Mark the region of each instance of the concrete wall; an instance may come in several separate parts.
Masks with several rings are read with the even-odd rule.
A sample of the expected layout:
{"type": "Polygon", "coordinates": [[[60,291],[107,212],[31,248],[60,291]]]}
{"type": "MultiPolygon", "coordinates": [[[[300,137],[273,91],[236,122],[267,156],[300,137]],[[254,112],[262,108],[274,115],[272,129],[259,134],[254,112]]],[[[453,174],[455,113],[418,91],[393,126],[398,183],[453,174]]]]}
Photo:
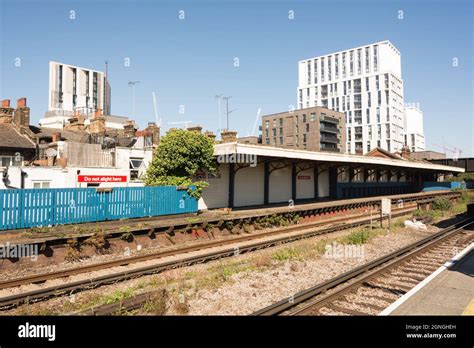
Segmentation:
{"type": "Polygon", "coordinates": [[[325,172],[320,173],[318,177],[318,195],[320,198],[329,196],[329,172],[327,171],[323,171],[325,172]]]}
{"type": "MultiPolygon", "coordinates": [[[[81,175],[104,175],[127,176],[127,182],[121,183],[100,183],[99,187],[120,187],[143,186],[143,183],[138,182],[134,183],[129,183],[129,170],[114,168],[89,168],[69,167],[65,169],[58,167],[10,167],[8,172],[10,183],[9,185],[15,188],[21,188],[21,169],[26,174],[24,181],[24,188],[29,189],[34,188],[34,183],[49,183],[49,188],[64,188],[87,187],[87,183],[77,183],[77,172],[79,169],[81,175]]],[[[3,182],[1,182],[0,189],[5,188],[3,182]]]]}
{"type": "MultiPolygon", "coordinates": [[[[269,179],[269,203],[273,203],[288,202],[292,198],[291,181],[291,174],[292,170],[291,167],[286,167],[282,169],[275,170],[270,174],[269,179]]],[[[264,183],[262,179],[262,186],[264,183]]]]}
{"type": "Polygon", "coordinates": [[[235,184],[234,203],[235,207],[243,206],[260,205],[264,205],[264,167],[262,162],[255,167],[248,167],[241,169],[236,173],[235,180],[235,184]]]}
{"type": "Polygon", "coordinates": [[[229,168],[228,164],[220,164],[218,169],[219,171],[215,177],[211,177],[206,180],[209,184],[209,186],[203,190],[202,196],[198,202],[198,209],[202,210],[209,209],[227,207],[228,203],[229,175],[229,168]]]}
{"type": "Polygon", "coordinates": [[[297,193],[296,198],[299,199],[310,199],[314,198],[314,169],[309,169],[300,172],[297,176],[296,185],[297,189],[297,193]]]}

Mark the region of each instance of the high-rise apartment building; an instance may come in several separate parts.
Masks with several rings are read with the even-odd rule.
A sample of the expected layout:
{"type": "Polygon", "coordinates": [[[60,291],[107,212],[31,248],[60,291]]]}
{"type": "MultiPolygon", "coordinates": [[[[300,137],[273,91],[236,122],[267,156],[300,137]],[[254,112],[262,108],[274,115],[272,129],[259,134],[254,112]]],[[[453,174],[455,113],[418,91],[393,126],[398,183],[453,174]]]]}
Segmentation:
{"type": "Polygon", "coordinates": [[[102,72],[61,63],[51,61],[49,64],[49,82],[48,105],[48,111],[40,122],[42,126],[54,128],[59,128],[68,123],[68,119],[78,112],[87,117],[92,117],[99,110],[101,114],[110,115],[111,103],[111,90],[106,75],[102,72]]]}
{"type": "Polygon", "coordinates": [[[411,152],[424,151],[425,149],[425,141],[423,129],[423,112],[421,111],[419,103],[405,103],[404,115],[405,113],[404,120],[405,121],[404,128],[404,144],[410,148],[411,152]]]}
{"type": "Polygon", "coordinates": [[[328,151],[332,152],[345,153],[345,146],[346,142],[345,137],[345,115],[339,112],[320,107],[311,107],[302,109],[262,116],[262,143],[268,145],[297,149],[304,149],[314,151],[328,151]]]}
{"type": "Polygon", "coordinates": [[[404,125],[403,82],[401,76],[401,60],[400,53],[389,40],[299,61],[299,84],[297,94],[299,109],[314,106],[320,106],[342,112],[346,116],[347,152],[355,154],[364,154],[377,147],[393,152],[401,150],[404,143],[404,125]]]}

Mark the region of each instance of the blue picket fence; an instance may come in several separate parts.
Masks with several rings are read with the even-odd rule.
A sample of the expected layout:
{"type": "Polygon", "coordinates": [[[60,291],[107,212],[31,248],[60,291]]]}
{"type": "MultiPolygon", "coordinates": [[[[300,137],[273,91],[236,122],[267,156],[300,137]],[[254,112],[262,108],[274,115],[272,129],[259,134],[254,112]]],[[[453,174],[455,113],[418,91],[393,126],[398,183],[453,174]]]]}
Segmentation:
{"type": "Polygon", "coordinates": [[[30,189],[6,190],[0,190],[0,230],[81,223],[167,215],[197,212],[198,208],[197,200],[189,196],[186,190],[179,190],[173,186],[113,188],[110,192],[101,192],[93,188],[30,189]]]}

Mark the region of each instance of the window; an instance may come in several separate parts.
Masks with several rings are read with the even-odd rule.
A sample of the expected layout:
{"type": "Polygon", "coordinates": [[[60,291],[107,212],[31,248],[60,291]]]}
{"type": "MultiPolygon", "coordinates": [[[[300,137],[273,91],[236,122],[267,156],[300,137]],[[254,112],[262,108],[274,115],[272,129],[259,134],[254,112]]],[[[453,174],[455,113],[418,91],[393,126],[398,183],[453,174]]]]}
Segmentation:
{"type": "Polygon", "coordinates": [[[306,114],[303,114],[303,121],[301,122],[306,123],[306,114]]]}
{"type": "Polygon", "coordinates": [[[315,121],[316,117],[316,113],[311,113],[310,116],[310,121],[315,121]]]}
{"type": "Polygon", "coordinates": [[[370,110],[368,109],[366,109],[366,123],[369,124],[370,124],[370,110]]]}
{"type": "Polygon", "coordinates": [[[284,137],[280,136],[279,141],[280,141],[280,145],[283,145],[283,138],[284,137]]]}
{"type": "Polygon", "coordinates": [[[139,177],[139,171],[143,164],[143,159],[141,158],[130,158],[130,180],[137,180],[139,177]]]}
{"type": "Polygon", "coordinates": [[[366,91],[369,91],[369,78],[367,77],[365,78],[366,84],[366,91]]]}
{"type": "Polygon", "coordinates": [[[269,127],[269,120],[265,120],[265,128],[268,129],[269,127]]]}
{"type": "Polygon", "coordinates": [[[275,119],[273,119],[273,127],[276,127],[276,124],[277,120],[275,119]]]}
{"type": "Polygon", "coordinates": [[[372,127],[370,124],[368,127],[368,136],[370,140],[372,137],[372,127]]]}
{"type": "Polygon", "coordinates": [[[362,49],[358,49],[357,54],[357,70],[359,75],[361,74],[362,70],[362,49]]]}
{"type": "Polygon", "coordinates": [[[371,94],[369,91],[367,95],[368,97],[368,106],[370,109],[371,105],[371,94]]]}
{"type": "Polygon", "coordinates": [[[376,45],[374,46],[373,46],[374,66],[374,71],[378,71],[378,46],[376,45]]]}
{"type": "Polygon", "coordinates": [[[377,74],[376,79],[376,89],[379,90],[380,88],[379,80],[379,76],[377,74]]]}
{"type": "Polygon", "coordinates": [[[388,106],[386,109],[386,116],[387,122],[390,122],[390,112],[389,112],[390,110],[388,106]]]}
{"type": "Polygon", "coordinates": [[[382,99],[381,95],[381,91],[379,89],[378,94],[378,106],[382,105],[381,104],[382,99]]]}
{"type": "Polygon", "coordinates": [[[346,53],[344,53],[346,52],[342,53],[342,75],[344,79],[346,76],[346,53]]]}
{"type": "Polygon", "coordinates": [[[307,80],[308,84],[311,84],[311,63],[309,60],[307,63],[307,80]]]}
{"type": "Polygon", "coordinates": [[[337,53],[335,56],[335,78],[338,79],[339,71],[339,56],[337,53]]]}
{"type": "Polygon", "coordinates": [[[272,135],[275,136],[276,136],[276,128],[272,128],[272,135]]]}
{"type": "Polygon", "coordinates": [[[315,59],[314,62],[314,70],[313,68],[314,74],[314,83],[317,84],[318,82],[317,66],[317,59],[315,59]]]}
{"type": "Polygon", "coordinates": [[[0,156],[0,166],[3,167],[17,166],[21,166],[23,161],[23,156],[0,156]]]}
{"type": "Polygon", "coordinates": [[[325,57],[321,58],[321,81],[324,82],[325,80],[325,62],[324,58],[325,57]]]}
{"type": "Polygon", "coordinates": [[[36,181],[34,182],[33,183],[33,188],[37,189],[44,188],[50,188],[50,181],[36,181]]]}
{"type": "Polygon", "coordinates": [[[370,69],[370,49],[371,48],[367,47],[365,49],[365,61],[366,69],[366,73],[369,73],[370,69]]]}
{"type": "Polygon", "coordinates": [[[354,52],[352,51],[350,51],[350,76],[352,76],[354,71],[354,52]]]}
{"type": "Polygon", "coordinates": [[[279,121],[280,128],[281,127],[283,126],[283,118],[280,118],[279,121]]]}
{"type": "Polygon", "coordinates": [[[332,66],[332,56],[329,56],[328,59],[328,81],[331,81],[332,75],[332,70],[331,72],[332,66]]]}
{"type": "Polygon", "coordinates": [[[306,123],[306,132],[309,132],[309,123],[306,123]]]}
{"type": "Polygon", "coordinates": [[[380,123],[381,121],[380,112],[380,108],[376,108],[376,113],[377,123],[380,123]]]}
{"type": "Polygon", "coordinates": [[[303,134],[303,143],[306,143],[307,139],[307,135],[305,134],[303,134]]]}

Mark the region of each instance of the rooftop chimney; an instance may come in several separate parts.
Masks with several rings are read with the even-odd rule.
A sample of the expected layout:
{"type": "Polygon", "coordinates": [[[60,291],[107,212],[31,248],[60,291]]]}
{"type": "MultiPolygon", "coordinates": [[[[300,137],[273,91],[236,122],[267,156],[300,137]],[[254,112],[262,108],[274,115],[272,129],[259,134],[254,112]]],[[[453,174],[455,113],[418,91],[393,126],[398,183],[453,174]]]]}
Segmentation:
{"type": "Polygon", "coordinates": [[[405,159],[410,159],[411,156],[410,155],[411,152],[409,147],[407,146],[403,146],[400,153],[401,157],[405,159]]]}
{"type": "Polygon", "coordinates": [[[82,114],[78,113],[77,112],[74,116],[68,119],[69,123],[64,128],[67,130],[76,131],[85,129],[85,118],[82,114]]]}
{"type": "Polygon", "coordinates": [[[199,133],[203,132],[202,131],[202,127],[198,125],[196,126],[188,127],[187,130],[190,131],[195,131],[199,133]]]}
{"type": "Polygon", "coordinates": [[[101,111],[99,108],[96,112],[94,117],[90,119],[89,130],[90,133],[95,134],[105,134],[106,130],[105,119],[105,117],[101,115],[101,111]]]}
{"type": "Polygon", "coordinates": [[[225,131],[221,133],[221,138],[223,143],[226,143],[237,142],[237,132],[233,131],[225,131]]]}
{"type": "Polygon", "coordinates": [[[154,145],[158,145],[160,141],[160,127],[157,126],[155,122],[150,122],[149,121],[148,126],[146,129],[152,136],[152,142],[154,145]]]}
{"type": "Polygon", "coordinates": [[[1,104],[0,113],[0,123],[11,123],[13,119],[13,115],[14,109],[10,107],[10,100],[8,99],[4,99],[6,100],[2,100],[1,104]]]}
{"type": "Polygon", "coordinates": [[[124,123],[123,128],[124,126],[124,133],[126,137],[135,137],[136,127],[134,121],[128,120],[128,121],[124,123]]]}
{"type": "Polygon", "coordinates": [[[23,97],[17,100],[17,107],[14,113],[13,120],[14,124],[19,128],[21,133],[24,133],[27,128],[28,130],[30,123],[30,109],[27,105],[27,99],[23,97]]]}
{"type": "Polygon", "coordinates": [[[61,132],[54,132],[52,135],[52,142],[56,142],[61,141],[61,132]]]}
{"type": "Polygon", "coordinates": [[[204,135],[207,137],[213,140],[215,140],[216,136],[212,131],[206,131],[205,130],[204,135]]]}

